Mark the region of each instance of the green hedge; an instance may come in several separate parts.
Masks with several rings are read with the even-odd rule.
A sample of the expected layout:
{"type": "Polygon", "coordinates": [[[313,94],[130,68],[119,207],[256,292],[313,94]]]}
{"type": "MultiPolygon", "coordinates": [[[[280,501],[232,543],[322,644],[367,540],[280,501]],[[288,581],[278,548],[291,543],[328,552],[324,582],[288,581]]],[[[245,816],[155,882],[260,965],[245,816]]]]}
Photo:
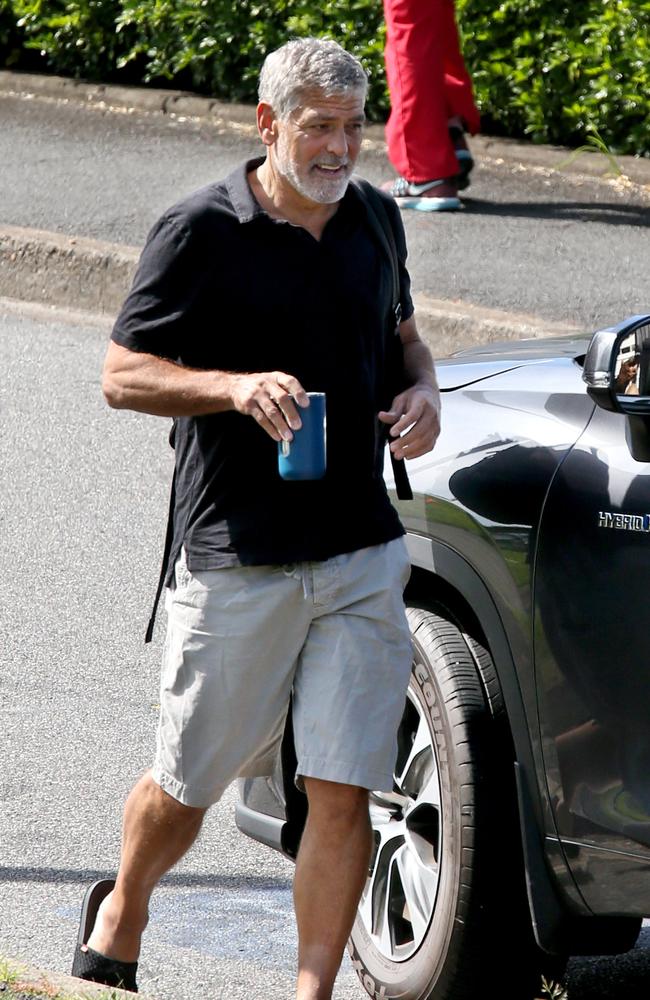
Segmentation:
{"type": "MultiPolygon", "coordinates": [[[[44,70],[96,80],[168,84],[228,99],[254,100],[257,75],[264,55],[288,37],[308,34],[331,35],[360,57],[370,74],[369,112],[373,118],[384,118],[388,108],[382,59],[384,33],[381,0],[192,0],[0,0],[0,60],[7,66],[44,70]]],[[[579,145],[595,129],[613,151],[650,155],[650,3],[639,0],[572,0],[561,6],[556,0],[457,0],[457,12],[466,57],[487,129],[515,137],[526,135],[535,141],[579,145]]]]}
{"type": "Polygon", "coordinates": [[[9,64],[26,62],[30,68],[37,68],[39,61],[43,70],[96,80],[114,76],[117,62],[123,50],[124,39],[116,35],[115,24],[121,12],[120,0],[73,0],[69,3],[58,0],[8,0],[7,7],[12,9],[15,19],[14,31],[19,31],[24,53],[15,45],[5,61],[9,64]]]}
{"type": "Polygon", "coordinates": [[[594,128],[615,152],[650,155],[650,3],[639,0],[506,0],[457,0],[457,11],[463,37],[463,47],[481,109],[508,135],[528,135],[535,141],[573,145],[581,143],[594,128]]]}
{"type": "Polygon", "coordinates": [[[314,0],[165,0],[122,0],[123,11],[119,20],[120,27],[138,34],[137,40],[119,64],[125,65],[135,58],[147,59],[147,80],[158,77],[172,79],[180,74],[187,74],[193,88],[219,96],[239,100],[255,100],[259,69],[267,52],[279,46],[291,36],[326,35],[333,37],[362,60],[371,77],[370,106],[375,113],[386,110],[386,99],[382,57],[383,49],[383,24],[381,3],[374,0],[328,0],[319,7],[314,0]]]}

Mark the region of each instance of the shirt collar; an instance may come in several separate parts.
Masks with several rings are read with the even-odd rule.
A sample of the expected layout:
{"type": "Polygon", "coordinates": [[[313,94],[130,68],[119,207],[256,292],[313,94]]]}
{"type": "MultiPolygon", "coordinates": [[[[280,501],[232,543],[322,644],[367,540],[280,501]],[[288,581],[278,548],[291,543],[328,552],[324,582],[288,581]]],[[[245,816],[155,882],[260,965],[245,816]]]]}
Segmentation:
{"type": "Polygon", "coordinates": [[[245,223],[260,215],[268,216],[254,196],[248,180],[248,173],[261,165],[266,157],[256,157],[238,165],[225,179],[226,188],[233,207],[240,223],[245,223]]]}

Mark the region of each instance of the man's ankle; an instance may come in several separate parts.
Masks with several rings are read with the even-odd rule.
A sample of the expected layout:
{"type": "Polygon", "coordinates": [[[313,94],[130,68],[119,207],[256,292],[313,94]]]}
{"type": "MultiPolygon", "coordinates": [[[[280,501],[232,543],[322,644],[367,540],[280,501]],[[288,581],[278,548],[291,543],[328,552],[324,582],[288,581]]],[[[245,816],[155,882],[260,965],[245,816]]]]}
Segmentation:
{"type": "Polygon", "coordinates": [[[107,957],[126,962],[134,962],[138,960],[142,935],[148,921],[148,914],[146,910],[138,916],[137,911],[131,906],[127,909],[123,906],[119,906],[119,897],[115,898],[115,890],[106,897],[100,906],[92,932],[87,942],[87,946],[107,957]]]}

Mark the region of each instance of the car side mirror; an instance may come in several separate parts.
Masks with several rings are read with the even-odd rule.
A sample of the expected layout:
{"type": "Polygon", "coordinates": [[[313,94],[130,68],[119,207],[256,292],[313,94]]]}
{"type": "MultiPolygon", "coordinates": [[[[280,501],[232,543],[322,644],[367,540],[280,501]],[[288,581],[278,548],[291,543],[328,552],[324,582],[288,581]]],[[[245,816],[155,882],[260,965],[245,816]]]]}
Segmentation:
{"type": "Polygon", "coordinates": [[[587,385],[587,391],[597,404],[605,409],[636,415],[650,415],[650,315],[637,315],[629,318],[616,326],[596,332],[593,336],[586,355],[583,370],[583,379],[587,385]]]}
{"type": "Polygon", "coordinates": [[[583,379],[587,385],[587,393],[603,409],[626,414],[628,418],[628,441],[634,458],[639,461],[650,461],[650,314],[633,316],[613,327],[598,331],[593,336],[586,355],[583,370],[583,379]]]}

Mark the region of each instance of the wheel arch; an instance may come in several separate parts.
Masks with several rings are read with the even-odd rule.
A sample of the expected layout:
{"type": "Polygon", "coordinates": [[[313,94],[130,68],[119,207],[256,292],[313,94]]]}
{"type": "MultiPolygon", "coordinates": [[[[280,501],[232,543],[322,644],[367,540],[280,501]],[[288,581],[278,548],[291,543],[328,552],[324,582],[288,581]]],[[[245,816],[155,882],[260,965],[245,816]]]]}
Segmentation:
{"type": "MultiPolygon", "coordinates": [[[[545,831],[552,815],[544,787],[540,789],[532,744],[529,736],[524,703],[506,630],[496,606],[485,583],[463,557],[442,543],[409,532],[406,539],[413,569],[405,596],[408,604],[424,607],[436,604],[447,607],[461,627],[485,645],[492,658],[497,677],[499,699],[503,704],[507,734],[501,750],[509,754],[513,769],[513,791],[517,794],[513,805],[518,817],[529,907],[537,944],[550,954],[568,954],[574,952],[571,941],[576,923],[590,914],[574,888],[569,870],[559,873],[557,853],[553,873],[545,848],[545,831]],[[561,900],[558,895],[558,877],[571,894],[571,904],[561,900]],[[571,905],[575,908],[572,915],[568,912],[571,905]]],[[[487,702],[494,712],[494,695],[490,688],[490,680],[477,662],[487,702]]]]}

